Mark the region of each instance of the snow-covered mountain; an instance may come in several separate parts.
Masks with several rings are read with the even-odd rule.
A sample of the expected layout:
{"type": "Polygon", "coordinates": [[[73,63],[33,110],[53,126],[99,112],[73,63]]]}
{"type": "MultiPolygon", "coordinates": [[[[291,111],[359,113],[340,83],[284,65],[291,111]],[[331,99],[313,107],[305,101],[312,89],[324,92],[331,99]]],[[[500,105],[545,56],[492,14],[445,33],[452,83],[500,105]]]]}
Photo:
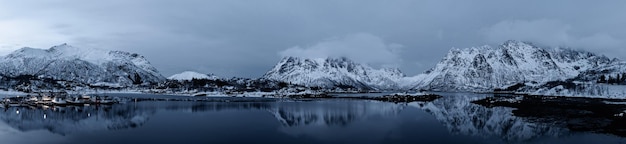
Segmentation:
{"type": "Polygon", "coordinates": [[[313,59],[293,57],[285,57],[282,60],[263,76],[264,78],[313,87],[317,86],[326,88],[343,87],[351,87],[363,89],[395,89],[399,86],[397,82],[405,76],[400,70],[390,68],[376,69],[369,66],[357,63],[345,58],[321,58],[313,59]]]}
{"type": "Polygon", "coordinates": [[[561,48],[548,49],[538,47],[530,43],[511,40],[496,47],[486,46],[458,49],[453,49],[433,68],[411,79],[415,80],[414,88],[439,91],[488,91],[505,86],[523,82],[531,82],[542,83],[546,82],[573,78],[585,71],[607,65],[614,62],[614,60],[588,52],[561,48]]]}
{"type": "Polygon", "coordinates": [[[184,72],[177,74],[171,75],[173,76],[168,77],[168,79],[173,80],[184,80],[201,79],[206,79],[213,80],[218,79],[218,77],[214,75],[212,75],[204,74],[192,71],[184,71],[184,72]]]}
{"type": "Polygon", "coordinates": [[[153,83],[166,80],[144,57],[138,54],[126,52],[74,47],[66,44],[62,44],[48,49],[40,49],[24,47],[20,49],[0,58],[0,75],[11,78],[29,76],[40,78],[50,78],[56,80],[61,80],[92,84],[116,85],[127,86],[134,84],[153,83]]]}

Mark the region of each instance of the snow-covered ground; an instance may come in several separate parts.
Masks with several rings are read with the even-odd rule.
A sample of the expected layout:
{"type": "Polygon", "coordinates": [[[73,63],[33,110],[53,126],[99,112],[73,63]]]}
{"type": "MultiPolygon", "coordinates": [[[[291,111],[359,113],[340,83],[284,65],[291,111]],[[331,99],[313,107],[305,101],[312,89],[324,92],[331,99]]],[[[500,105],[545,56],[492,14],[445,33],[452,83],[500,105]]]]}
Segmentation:
{"type": "Polygon", "coordinates": [[[407,92],[403,92],[399,93],[393,93],[388,95],[393,96],[421,96],[428,95],[428,93],[420,92],[409,93],[407,92]]]}
{"type": "Polygon", "coordinates": [[[0,97],[10,96],[14,96],[19,95],[21,96],[29,94],[27,93],[26,93],[18,91],[10,91],[0,90],[0,97]]]}
{"type": "Polygon", "coordinates": [[[184,71],[184,72],[177,74],[171,75],[173,76],[168,77],[168,79],[173,80],[184,80],[201,79],[208,79],[213,80],[218,79],[218,77],[213,75],[204,74],[192,71],[184,71]]]}
{"type": "Polygon", "coordinates": [[[524,92],[519,92],[522,94],[538,95],[557,96],[580,97],[600,98],[619,99],[626,99],[626,85],[621,85],[599,84],[580,84],[575,88],[566,88],[562,85],[557,86],[549,88],[549,87],[545,88],[541,88],[536,90],[524,92]]]}
{"type": "MultiPolygon", "coordinates": [[[[85,90],[77,91],[63,91],[66,92],[69,94],[88,94],[86,95],[93,94],[137,94],[144,93],[143,91],[139,90],[125,89],[127,90],[101,90],[87,89],[83,89],[85,90]]],[[[8,90],[10,91],[0,90],[0,97],[7,96],[23,96],[31,94],[36,94],[34,93],[29,93],[18,91],[8,90]]]]}
{"type": "Polygon", "coordinates": [[[272,91],[265,92],[261,91],[244,91],[231,88],[222,89],[211,91],[206,91],[198,89],[135,89],[121,90],[117,92],[123,93],[132,92],[149,94],[166,95],[192,96],[220,97],[259,97],[278,98],[296,96],[304,96],[325,95],[326,91],[311,90],[311,89],[303,87],[286,87],[281,89],[272,91]]]}

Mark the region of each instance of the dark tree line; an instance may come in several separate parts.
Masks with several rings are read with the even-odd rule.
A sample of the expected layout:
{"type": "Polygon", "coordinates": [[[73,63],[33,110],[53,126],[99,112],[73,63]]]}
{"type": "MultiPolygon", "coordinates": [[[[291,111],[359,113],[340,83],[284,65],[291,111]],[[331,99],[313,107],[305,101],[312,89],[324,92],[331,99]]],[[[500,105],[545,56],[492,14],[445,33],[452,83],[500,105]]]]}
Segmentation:
{"type": "Polygon", "coordinates": [[[601,75],[600,77],[597,81],[597,83],[601,83],[616,84],[626,84],[626,73],[622,73],[624,74],[617,74],[616,76],[608,75],[609,76],[601,75]]]}
{"type": "Polygon", "coordinates": [[[250,92],[255,91],[269,92],[277,90],[288,87],[300,87],[289,83],[264,79],[248,79],[234,78],[232,79],[214,79],[216,80],[208,79],[195,79],[179,81],[177,80],[169,80],[162,83],[155,87],[157,89],[185,90],[211,91],[219,90],[223,90],[227,88],[236,91],[246,91],[250,92]]]}

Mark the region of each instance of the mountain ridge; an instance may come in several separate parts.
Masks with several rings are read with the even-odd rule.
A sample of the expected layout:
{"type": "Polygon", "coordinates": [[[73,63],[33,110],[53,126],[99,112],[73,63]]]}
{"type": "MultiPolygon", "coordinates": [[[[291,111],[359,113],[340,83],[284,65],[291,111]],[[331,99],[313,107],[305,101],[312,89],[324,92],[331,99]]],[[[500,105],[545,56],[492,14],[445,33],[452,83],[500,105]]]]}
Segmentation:
{"type": "MultiPolygon", "coordinates": [[[[376,68],[353,61],[345,57],[310,58],[292,57],[286,57],[282,59],[259,79],[280,82],[284,85],[297,85],[311,88],[315,87],[328,90],[339,89],[387,91],[402,91],[413,90],[436,91],[489,92],[521,83],[534,86],[550,82],[567,81],[598,82],[624,84],[624,75],[626,75],[626,62],[585,51],[559,47],[553,48],[543,48],[528,42],[509,40],[500,45],[463,48],[453,48],[432,68],[421,74],[408,77],[397,68],[376,68]]],[[[74,47],[66,44],[62,44],[46,49],[24,47],[0,58],[0,77],[4,82],[0,83],[5,86],[9,85],[13,86],[21,84],[10,81],[16,80],[30,84],[33,79],[39,79],[44,83],[48,79],[82,83],[87,85],[125,87],[142,84],[154,87],[159,87],[163,85],[153,85],[167,80],[150,63],[144,56],[135,53],[74,47]]],[[[214,80],[218,77],[195,73],[180,79],[206,78],[214,80]]],[[[169,77],[171,81],[179,78],[169,77]]],[[[541,87],[532,89],[546,89],[541,87]]]]}
{"type": "Polygon", "coordinates": [[[422,74],[418,75],[418,79],[413,88],[418,89],[441,91],[468,91],[472,92],[489,91],[501,87],[521,82],[532,82],[541,83],[552,81],[562,80],[576,77],[583,72],[601,66],[611,64],[613,61],[605,56],[600,56],[589,52],[560,48],[547,49],[538,47],[528,42],[510,40],[497,47],[486,46],[466,48],[462,49],[454,48],[434,67],[422,74]]]}
{"type": "MultiPolygon", "coordinates": [[[[309,58],[285,57],[262,77],[266,78],[308,86],[320,86],[330,88],[340,86],[351,86],[356,88],[380,90],[416,90],[439,91],[485,92],[519,83],[529,82],[534,83],[544,83],[552,81],[560,81],[578,77],[582,74],[599,73],[592,70],[603,67],[609,67],[614,64],[619,63],[619,59],[611,59],[603,55],[598,55],[590,52],[560,47],[550,48],[539,47],[529,42],[510,40],[496,46],[483,45],[478,47],[462,48],[452,48],[437,65],[423,73],[408,78],[398,70],[388,69],[374,69],[365,65],[354,62],[346,58],[321,58],[313,59],[309,58]],[[379,74],[372,76],[375,72],[379,74]]],[[[597,75],[587,79],[598,79],[597,75]]]]}
{"type": "Polygon", "coordinates": [[[375,90],[392,89],[398,86],[397,81],[405,76],[399,69],[385,68],[379,69],[375,69],[369,66],[357,63],[344,57],[338,58],[317,58],[317,59],[293,57],[285,57],[269,71],[263,75],[263,78],[293,83],[313,87],[322,87],[326,88],[341,87],[348,87],[360,89],[377,89],[375,90]]]}
{"type": "Polygon", "coordinates": [[[61,44],[47,49],[41,49],[26,47],[17,50],[7,55],[0,58],[0,74],[4,77],[13,78],[23,76],[32,76],[38,78],[45,78],[83,83],[87,84],[106,83],[113,85],[118,85],[127,86],[146,83],[157,83],[166,79],[150,63],[144,56],[134,53],[87,48],[80,48],[65,44],[61,44]]]}

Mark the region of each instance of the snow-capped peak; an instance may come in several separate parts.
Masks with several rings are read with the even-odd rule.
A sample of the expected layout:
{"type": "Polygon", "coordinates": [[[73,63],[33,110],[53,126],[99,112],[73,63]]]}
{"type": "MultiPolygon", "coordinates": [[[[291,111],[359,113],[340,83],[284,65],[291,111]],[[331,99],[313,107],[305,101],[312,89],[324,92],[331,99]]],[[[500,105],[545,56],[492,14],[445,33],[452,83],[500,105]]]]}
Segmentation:
{"type": "Polygon", "coordinates": [[[344,57],[338,58],[319,58],[315,59],[294,57],[285,57],[271,70],[266,73],[263,77],[269,79],[293,83],[308,86],[315,86],[331,88],[334,87],[341,87],[345,86],[366,89],[396,89],[398,86],[397,81],[405,76],[397,69],[375,69],[369,66],[354,62],[344,57]]]}
{"type": "Polygon", "coordinates": [[[49,78],[60,80],[73,81],[90,84],[102,82],[109,83],[117,83],[123,85],[137,84],[147,82],[151,83],[166,80],[143,56],[134,53],[88,48],[76,47],[66,44],[62,44],[46,49],[41,49],[25,47],[11,53],[0,59],[0,75],[8,77],[14,77],[26,75],[49,78]]]}
{"type": "Polygon", "coordinates": [[[610,63],[610,59],[587,52],[583,51],[578,51],[564,48],[550,49],[541,48],[532,44],[533,43],[510,40],[498,46],[494,47],[488,45],[479,47],[475,47],[460,49],[452,49],[435,67],[423,74],[416,76],[416,88],[421,89],[448,91],[487,91],[499,87],[521,82],[543,82],[557,80],[561,80],[575,77],[583,71],[602,65],[610,63]]]}
{"type": "Polygon", "coordinates": [[[218,77],[211,74],[212,75],[204,74],[192,71],[184,71],[184,72],[177,74],[171,75],[173,76],[168,77],[168,79],[173,80],[184,80],[201,79],[206,79],[213,80],[218,79],[218,77]]]}
{"type": "MultiPolygon", "coordinates": [[[[27,47],[22,48],[6,56],[8,58],[17,58],[21,57],[28,58],[36,58],[59,59],[69,59],[67,60],[75,59],[79,59],[90,62],[96,64],[100,64],[116,59],[120,59],[120,54],[134,55],[135,56],[130,58],[136,58],[143,59],[143,57],[138,57],[138,54],[131,54],[127,52],[118,51],[114,51],[92,48],[75,47],[66,43],[54,46],[48,49],[42,49],[27,47]]],[[[139,64],[138,62],[134,64],[139,64]]]]}

